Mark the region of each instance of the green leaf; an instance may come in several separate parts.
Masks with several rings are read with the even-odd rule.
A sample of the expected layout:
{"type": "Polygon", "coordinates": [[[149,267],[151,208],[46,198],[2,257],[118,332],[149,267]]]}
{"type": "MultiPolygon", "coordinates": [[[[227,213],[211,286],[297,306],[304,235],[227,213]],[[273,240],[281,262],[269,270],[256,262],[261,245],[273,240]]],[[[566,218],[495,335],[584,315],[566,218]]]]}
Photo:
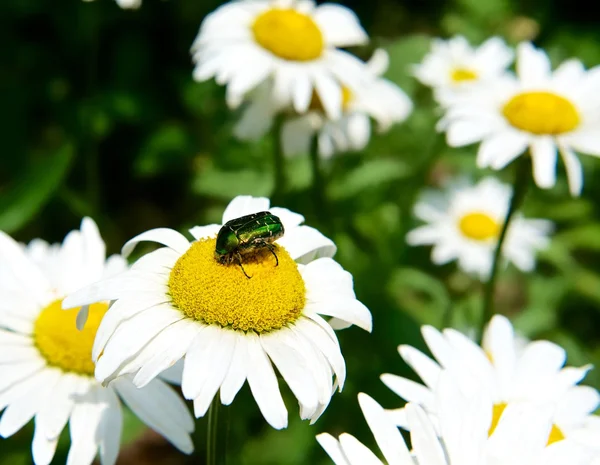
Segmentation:
{"type": "Polygon", "coordinates": [[[70,145],[64,145],[58,152],[35,165],[19,179],[13,185],[8,192],[0,196],[0,229],[10,234],[22,227],[34,217],[39,211],[52,197],[60,186],[69,171],[74,154],[74,148],[70,145]]]}
{"type": "Polygon", "coordinates": [[[350,171],[343,177],[337,179],[331,183],[328,189],[328,196],[334,200],[340,200],[355,196],[372,187],[378,187],[384,184],[404,178],[411,173],[410,167],[403,161],[396,159],[374,159],[366,162],[354,169],[350,171]]]}
{"type": "Polygon", "coordinates": [[[450,304],[450,299],[444,284],[436,278],[420,270],[413,268],[402,268],[395,271],[390,280],[388,287],[388,292],[398,301],[398,306],[411,316],[421,324],[432,324],[438,326],[445,311],[447,311],[450,304]]]}
{"type": "Polygon", "coordinates": [[[271,194],[273,187],[273,177],[270,172],[258,172],[249,170],[229,171],[223,171],[214,166],[209,165],[203,168],[194,180],[192,187],[193,192],[199,194],[212,196],[223,199],[229,200],[238,195],[267,196],[271,194]]]}

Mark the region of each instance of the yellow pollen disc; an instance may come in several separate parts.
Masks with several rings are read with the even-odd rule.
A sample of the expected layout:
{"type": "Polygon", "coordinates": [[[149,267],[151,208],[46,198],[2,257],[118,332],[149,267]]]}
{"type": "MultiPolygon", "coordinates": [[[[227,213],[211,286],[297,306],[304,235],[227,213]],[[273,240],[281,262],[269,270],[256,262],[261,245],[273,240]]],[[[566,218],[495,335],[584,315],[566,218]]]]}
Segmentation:
{"type": "Polygon", "coordinates": [[[320,57],[324,48],[324,40],[321,30],[311,17],[292,9],[273,8],[264,12],[257,17],[252,26],[252,32],[257,43],[275,55],[285,60],[298,61],[311,61],[320,57]]]}
{"type": "MultiPolygon", "coordinates": [[[[341,86],[342,106],[342,111],[347,111],[351,102],[354,98],[354,94],[350,89],[345,86],[341,86]]],[[[324,107],[319,96],[315,90],[313,90],[311,100],[309,105],[309,109],[315,111],[320,111],[321,113],[325,113],[324,107]]]]}
{"type": "Polygon", "coordinates": [[[484,241],[497,238],[499,235],[501,226],[493,219],[485,213],[476,212],[464,215],[459,222],[459,228],[463,235],[473,240],[484,241]]]}
{"type": "Polygon", "coordinates": [[[504,411],[508,404],[504,403],[498,403],[500,404],[495,404],[493,407],[493,413],[491,425],[488,432],[488,436],[491,436],[494,432],[504,411]]]}
{"type": "Polygon", "coordinates": [[[554,424],[552,427],[551,432],[550,432],[547,444],[548,446],[554,443],[561,441],[565,439],[565,437],[562,431],[554,424]]]}
{"type": "Polygon", "coordinates": [[[455,68],[451,73],[451,80],[456,83],[460,83],[468,81],[472,81],[478,79],[478,74],[471,70],[464,68],[455,68]]]}
{"type": "Polygon", "coordinates": [[[557,135],[569,132],[577,128],[580,122],[580,115],[574,104],[565,98],[550,92],[525,92],[515,96],[504,105],[502,112],[504,116],[512,126],[524,131],[539,135],[557,135]]]}
{"type": "Polygon", "coordinates": [[[93,376],[95,367],[92,357],[92,348],[98,327],[104,315],[108,309],[108,304],[102,303],[90,305],[88,319],[82,331],[76,329],[76,318],[79,308],[67,310],[62,310],[61,306],[62,300],[57,300],[41,311],[34,325],[34,338],[35,344],[41,354],[47,361],[49,365],[58,367],[64,371],[85,375],[93,376]]]}
{"type": "Polygon", "coordinates": [[[178,260],[171,271],[168,285],[173,304],[186,315],[191,318],[209,324],[214,324],[233,329],[260,333],[276,330],[297,320],[304,309],[306,292],[304,282],[298,270],[297,264],[283,248],[275,245],[275,252],[280,263],[277,267],[275,258],[268,249],[262,249],[253,255],[249,254],[242,256],[243,266],[250,279],[246,277],[236,260],[228,265],[220,264],[214,257],[216,239],[205,239],[193,243],[191,247],[178,260]]]}

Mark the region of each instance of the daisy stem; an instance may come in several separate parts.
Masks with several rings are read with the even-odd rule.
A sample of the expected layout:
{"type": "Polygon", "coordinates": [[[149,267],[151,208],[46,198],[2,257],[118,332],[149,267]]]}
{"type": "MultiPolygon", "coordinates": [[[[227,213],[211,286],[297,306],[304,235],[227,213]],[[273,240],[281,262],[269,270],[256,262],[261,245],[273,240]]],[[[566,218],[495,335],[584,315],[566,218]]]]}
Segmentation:
{"type": "Polygon", "coordinates": [[[502,249],[510,224],[514,214],[523,202],[529,182],[529,177],[531,170],[529,161],[529,157],[524,154],[517,163],[512,195],[509,206],[500,234],[494,253],[491,272],[489,279],[485,285],[483,301],[483,309],[479,335],[481,343],[485,327],[494,314],[494,306],[495,288],[502,249]]]}
{"type": "Polygon", "coordinates": [[[271,197],[272,202],[276,204],[279,202],[284,191],[285,185],[284,158],[282,146],[282,136],[281,136],[284,119],[284,115],[279,115],[275,117],[272,130],[273,134],[273,151],[274,184],[273,193],[271,197]]]}
{"type": "Polygon", "coordinates": [[[208,415],[207,435],[206,464],[209,465],[217,465],[218,462],[217,451],[218,416],[220,404],[220,400],[218,395],[215,395],[209,408],[208,415]]]}
{"type": "Polygon", "coordinates": [[[328,206],[325,191],[325,182],[322,171],[321,162],[318,150],[318,145],[317,136],[314,135],[311,143],[310,152],[310,157],[312,169],[313,184],[312,185],[315,205],[318,205],[317,214],[321,212],[320,220],[325,221],[329,218],[331,218],[328,211],[328,206]]]}

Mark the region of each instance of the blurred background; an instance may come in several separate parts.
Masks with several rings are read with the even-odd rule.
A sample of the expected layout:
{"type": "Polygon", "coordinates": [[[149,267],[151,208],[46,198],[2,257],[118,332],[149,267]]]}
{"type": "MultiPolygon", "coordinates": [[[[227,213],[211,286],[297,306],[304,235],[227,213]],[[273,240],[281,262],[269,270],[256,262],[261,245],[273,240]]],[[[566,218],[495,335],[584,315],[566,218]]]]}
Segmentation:
{"type": "MultiPolygon", "coordinates": [[[[88,214],[97,221],[111,253],[116,253],[127,239],[149,228],[164,226],[183,230],[194,225],[219,222],[224,208],[235,195],[271,196],[274,185],[272,137],[251,144],[234,141],[230,130],[239,115],[226,109],[223,89],[212,82],[194,83],[189,49],[203,18],[221,3],[213,0],[145,0],[138,11],[121,10],[113,0],[80,1],[4,0],[0,1],[1,92],[0,228],[25,243],[36,237],[58,242],[88,214]]],[[[319,432],[351,432],[368,445],[374,444],[356,401],[357,392],[367,392],[389,409],[403,403],[379,381],[379,374],[389,372],[414,377],[395,351],[400,343],[424,348],[418,326],[448,324],[471,333],[479,320],[482,286],[452,266],[437,267],[430,263],[428,247],[408,248],[403,237],[416,224],[410,209],[423,186],[435,187],[458,173],[481,177],[474,163],[475,148],[449,149],[433,129],[439,115],[428,91],[410,76],[410,65],[419,62],[427,51],[432,37],[464,34],[476,45],[492,35],[501,35],[511,44],[530,39],[547,50],[555,65],[568,57],[579,57],[588,68],[600,63],[600,16],[582,0],[445,0],[356,0],[343,3],[353,9],[372,38],[370,46],[351,50],[365,60],[379,46],[389,51],[391,64],[387,75],[413,98],[416,108],[407,122],[373,138],[366,151],[339,156],[323,164],[317,177],[308,154],[285,161],[285,188],[271,203],[303,213],[308,224],[321,230],[338,244],[337,260],[354,275],[357,297],[371,309],[375,320],[372,336],[355,327],[338,333],[348,369],[347,384],[314,427],[300,421],[292,395],[283,387],[290,413],[290,428],[277,432],[263,421],[246,385],[231,407],[221,409],[220,447],[232,465],[286,465],[331,463],[313,438],[319,432]]],[[[552,339],[567,349],[569,365],[600,364],[600,161],[582,155],[585,175],[584,194],[576,200],[569,197],[562,166],[558,186],[546,192],[532,186],[523,208],[527,216],[549,218],[557,224],[551,248],[541,255],[537,271],[526,278],[512,267],[503,272],[498,286],[497,310],[510,317],[524,337],[552,339]]],[[[184,457],[129,414],[124,433],[120,464],[204,464],[206,420],[197,420],[195,456],[184,457]]],[[[33,424],[8,440],[0,440],[0,465],[30,464],[33,424]]],[[[53,464],[64,463],[69,443],[66,429],[53,464]]],[[[600,389],[600,371],[590,372],[585,382],[600,389]]],[[[497,176],[511,183],[511,166],[497,176]]]]}

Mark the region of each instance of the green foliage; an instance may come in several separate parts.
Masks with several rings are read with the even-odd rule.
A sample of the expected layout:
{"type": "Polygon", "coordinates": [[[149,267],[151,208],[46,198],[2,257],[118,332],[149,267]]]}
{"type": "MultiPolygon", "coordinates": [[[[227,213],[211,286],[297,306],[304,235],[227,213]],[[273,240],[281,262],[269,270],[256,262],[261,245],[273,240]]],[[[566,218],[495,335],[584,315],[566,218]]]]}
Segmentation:
{"type": "MultiPolygon", "coordinates": [[[[236,195],[272,196],[275,188],[272,138],[244,144],[233,139],[231,131],[238,114],[226,109],[223,90],[213,82],[194,83],[189,49],[202,18],[219,4],[215,1],[145,0],[140,11],[123,11],[111,0],[47,2],[40,0],[3,0],[0,5],[3,43],[10,45],[0,78],[3,107],[3,147],[0,159],[0,228],[24,243],[35,237],[57,242],[87,214],[97,219],[112,254],[118,251],[125,240],[151,227],[165,226],[182,230],[193,225],[218,222],[225,206],[236,195]]],[[[423,187],[436,187],[457,173],[478,178],[486,174],[474,166],[475,147],[449,149],[434,128],[439,115],[428,91],[411,76],[411,66],[421,60],[435,37],[460,33],[477,42],[498,33],[512,42],[532,38],[548,49],[555,64],[569,56],[581,57],[589,67],[600,62],[600,34],[583,7],[567,17],[564,2],[519,2],[515,0],[465,0],[384,2],[350,2],[378,45],[390,52],[390,67],[385,77],[400,85],[412,98],[416,107],[408,121],[385,134],[375,134],[364,152],[342,155],[322,164],[323,184],[317,187],[309,155],[285,160],[285,187],[273,203],[304,214],[308,223],[334,239],[338,247],[337,260],[353,274],[357,296],[374,313],[373,335],[353,328],[338,333],[348,368],[348,383],[314,427],[298,420],[294,399],[286,393],[291,421],[288,429],[276,433],[264,423],[246,386],[228,411],[227,463],[238,465],[331,464],[313,438],[318,432],[351,432],[369,444],[368,430],[355,400],[358,392],[369,392],[387,408],[402,404],[378,379],[384,371],[414,377],[395,351],[400,343],[423,347],[418,326],[450,324],[469,333],[480,319],[482,286],[450,265],[438,268],[430,262],[428,247],[409,248],[404,238],[417,223],[410,210],[423,187]]],[[[497,298],[497,310],[509,316],[523,336],[555,340],[568,350],[570,364],[600,363],[600,171],[596,160],[585,160],[585,184],[582,198],[569,198],[563,175],[557,188],[547,191],[532,188],[523,208],[528,217],[550,218],[557,226],[551,247],[541,255],[536,273],[526,276],[511,268],[502,273],[497,298]]],[[[30,464],[32,424],[9,440],[0,439],[0,465],[30,464]]],[[[167,463],[203,463],[205,420],[197,421],[196,454],[187,460],[173,451],[167,463]]],[[[123,436],[125,447],[134,447],[144,427],[128,412],[123,436]]],[[[66,431],[54,463],[64,463],[69,444],[66,431]]],[[[588,383],[600,388],[600,373],[591,372],[588,383]]],[[[511,167],[495,175],[509,182],[513,172],[511,167]]],[[[362,59],[372,50],[360,49],[362,59]]]]}

